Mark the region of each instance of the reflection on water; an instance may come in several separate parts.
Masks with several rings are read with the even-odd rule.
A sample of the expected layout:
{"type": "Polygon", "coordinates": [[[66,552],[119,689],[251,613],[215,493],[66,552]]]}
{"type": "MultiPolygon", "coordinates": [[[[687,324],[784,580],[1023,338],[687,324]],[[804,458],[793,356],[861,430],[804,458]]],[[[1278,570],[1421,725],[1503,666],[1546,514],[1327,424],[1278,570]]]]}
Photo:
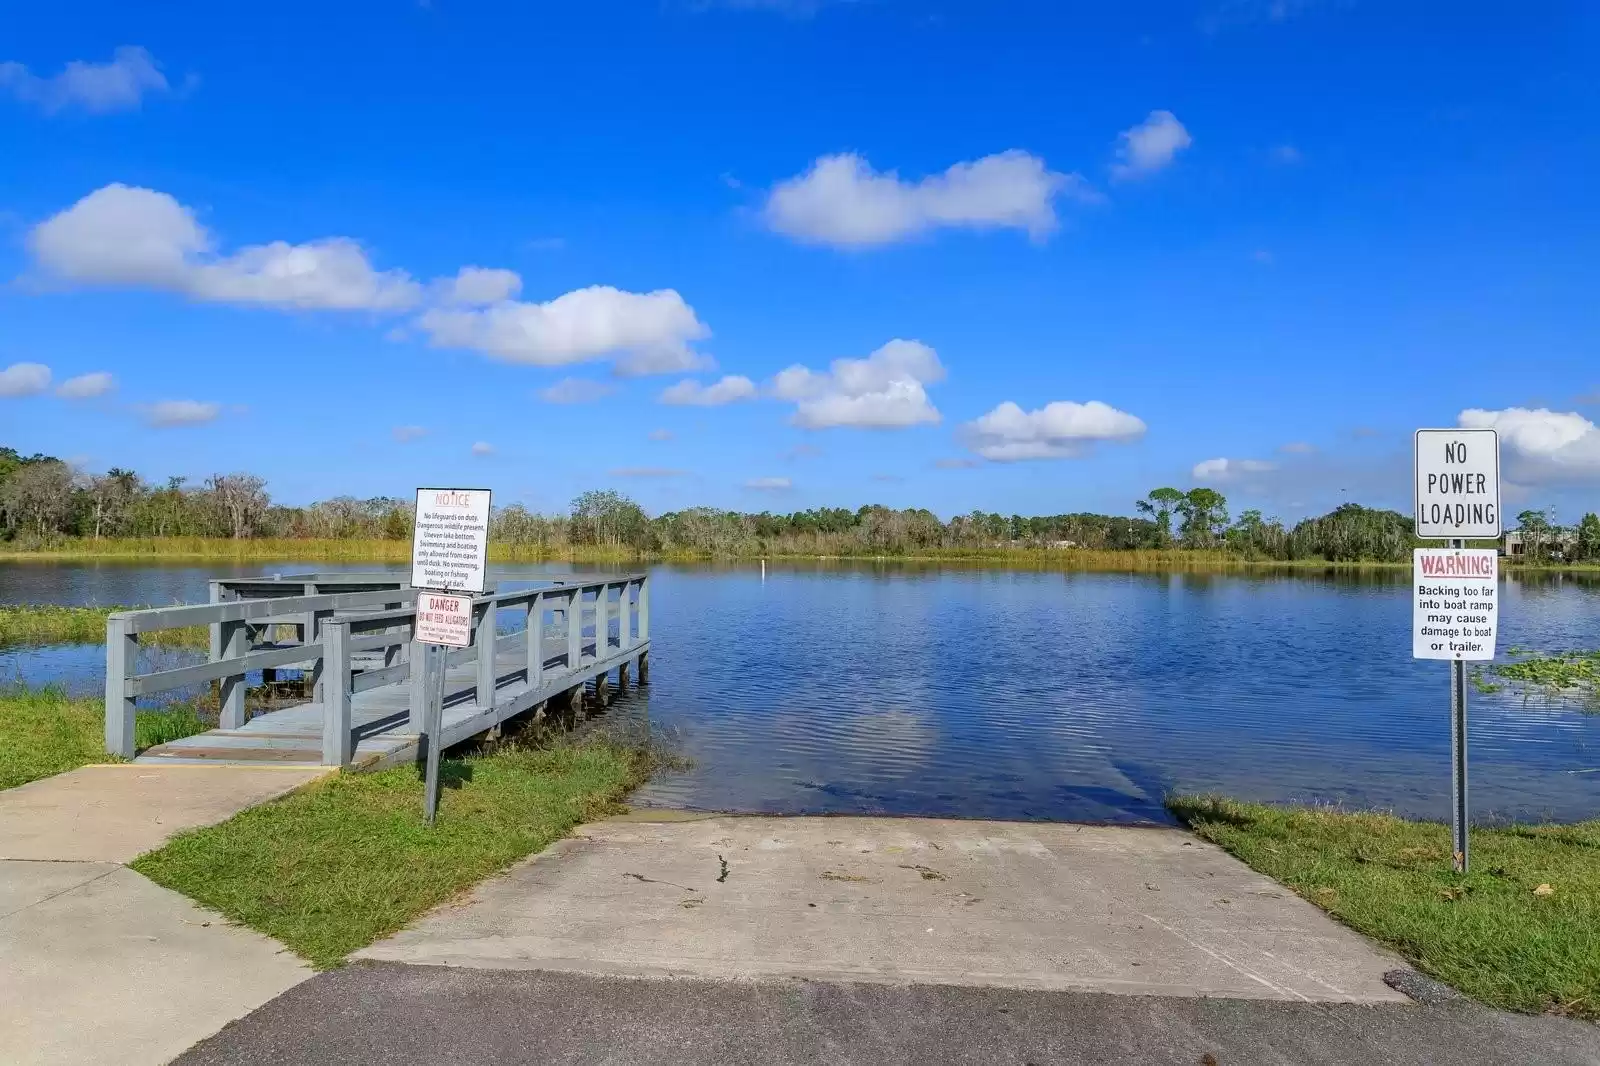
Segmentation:
{"type": "MultiPolygon", "coordinates": [[[[874,812],[1007,818],[1161,820],[1166,791],[1212,790],[1255,799],[1336,801],[1440,818],[1448,816],[1448,667],[1410,659],[1408,575],[1397,570],[1122,574],[809,563],[758,570],[746,565],[653,568],[653,683],[613,712],[650,725],[693,762],[690,770],[661,774],[638,797],[649,804],[773,812],[874,812]]],[[[1471,714],[1472,800],[1476,814],[1569,819],[1600,815],[1600,772],[1600,739],[1600,718],[1572,706],[1473,693],[1471,714]]],[[[156,603],[203,598],[210,567],[0,565],[0,598],[11,602],[156,603]]],[[[1600,646],[1600,582],[1592,575],[1517,575],[1503,590],[1501,648],[1600,646]]],[[[0,676],[59,677],[92,690],[101,684],[99,648],[0,654],[0,676]]],[[[575,568],[553,565],[495,567],[503,589],[575,568]]],[[[284,563],[227,570],[243,574],[379,567],[284,563]]]]}

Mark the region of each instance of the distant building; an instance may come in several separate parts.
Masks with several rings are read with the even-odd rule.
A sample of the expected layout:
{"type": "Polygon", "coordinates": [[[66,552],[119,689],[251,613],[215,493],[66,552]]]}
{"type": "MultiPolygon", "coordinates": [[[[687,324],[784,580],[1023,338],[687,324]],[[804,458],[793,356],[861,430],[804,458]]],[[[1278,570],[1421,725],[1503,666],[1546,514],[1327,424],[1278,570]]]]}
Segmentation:
{"type": "MultiPolygon", "coordinates": [[[[1538,538],[1552,555],[1564,556],[1578,546],[1578,536],[1575,530],[1552,530],[1541,533],[1538,538]]],[[[1527,548],[1527,536],[1521,529],[1508,531],[1503,534],[1500,549],[1502,556],[1515,557],[1525,555],[1527,548]]]]}

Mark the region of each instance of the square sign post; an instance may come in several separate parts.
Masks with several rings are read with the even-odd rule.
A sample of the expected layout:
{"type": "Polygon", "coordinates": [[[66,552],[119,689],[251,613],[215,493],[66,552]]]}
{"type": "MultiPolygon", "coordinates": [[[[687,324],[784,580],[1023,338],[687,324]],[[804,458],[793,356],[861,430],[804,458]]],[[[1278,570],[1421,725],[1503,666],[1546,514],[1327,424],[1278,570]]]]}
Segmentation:
{"type": "Polygon", "coordinates": [[[437,683],[423,686],[427,694],[422,738],[425,754],[425,784],[424,813],[426,824],[435,824],[439,798],[439,762],[442,745],[442,709],[448,666],[448,648],[463,648],[471,645],[473,595],[485,592],[488,527],[492,494],[488,489],[418,488],[415,505],[411,586],[418,591],[415,639],[426,647],[426,658],[420,667],[437,675],[437,683]]]}
{"type": "Polygon", "coordinates": [[[1501,534],[1498,436],[1494,429],[1419,429],[1414,436],[1415,536],[1425,539],[1447,538],[1449,548],[1414,548],[1413,573],[1413,658],[1449,660],[1451,673],[1452,795],[1452,845],[1454,870],[1467,873],[1469,861],[1466,691],[1465,662],[1494,658],[1498,617],[1498,550],[1464,548],[1466,539],[1497,539],[1501,534]]]}

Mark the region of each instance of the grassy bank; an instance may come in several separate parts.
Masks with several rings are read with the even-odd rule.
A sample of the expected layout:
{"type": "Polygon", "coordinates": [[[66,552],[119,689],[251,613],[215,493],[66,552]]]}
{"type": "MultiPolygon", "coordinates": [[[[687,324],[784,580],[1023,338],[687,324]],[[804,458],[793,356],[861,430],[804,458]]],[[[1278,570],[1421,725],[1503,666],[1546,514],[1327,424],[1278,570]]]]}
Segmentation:
{"type": "MultiPolygon", "coordinates": [[[[20,606],[0,606],[0,648],[65,644],[104,644],[107,616],[114,612],[133,609],[126,607],[72,607],[49,605],[24,605],[20,606]]],[[[144,645],[205,650],[208,646],[208,633],[204,626],[141,633],[140,640],[144,645]]]]}
{"type": "Polygon", "coordinates": [[[1600,820],[1564,826],[1518,826],[1472,831],[1472,872],[1463,876],[1451,872],[1448,826],[1408,821],[1390,815],[1248,804],[1209,797],[1184,797],[1168,802],[1172,811],[1195,831],[1359,931],[1393,948],[1423,971],[1490,1005],[1530,1013],[1545,1012],[1600,1019],[1600,820]]]}
{"type": "MultiPolygon", "coordinates": [[[[104,704],[99,698],[74,699],[55,687],[35,688],[18,684],[0,686],[0,790],[95,762],[111,761],[104,750],[104,704]]],[[[140,712],[136,719],[136,747],[142,749],[202,731],[209,727],[192,707],[178,706],[167,710],[140,712]]]]}
{"type": "Polygon", "coordinates": [[[576,824],[615,811],[619,800],[649,774],[646,753],[595,741],[542,749],[513,745],[490,753],[447,759],[441,767],[445,787],[437,824],[431,831],[421,821],[422,785],[410,767],[369,774],[343,773],[275,802],[243,812],[225,823],[184,834],[132,864],[141,873],[281,942],[321,968],[336,965],[351,952],[393,932],[429,908],[562,837],[576,824]]]}

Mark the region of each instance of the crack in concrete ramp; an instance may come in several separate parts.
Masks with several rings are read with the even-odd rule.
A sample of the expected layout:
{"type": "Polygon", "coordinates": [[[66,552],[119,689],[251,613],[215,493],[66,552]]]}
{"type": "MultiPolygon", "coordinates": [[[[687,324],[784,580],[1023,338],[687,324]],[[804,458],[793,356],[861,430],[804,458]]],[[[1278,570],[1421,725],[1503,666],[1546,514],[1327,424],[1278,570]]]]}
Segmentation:
{"type": "Polygon", "coordinates": [[[722,978],[794,978],[1324,1002],[1409,1002],[1381,978],[1402,963],[1283,888],[1188,833],[1164,829],[920,819],[698,816],[648,812],[592,825],[362,953],[363,958],[416,964],[581,972],[590,974],[722,978]]]}

